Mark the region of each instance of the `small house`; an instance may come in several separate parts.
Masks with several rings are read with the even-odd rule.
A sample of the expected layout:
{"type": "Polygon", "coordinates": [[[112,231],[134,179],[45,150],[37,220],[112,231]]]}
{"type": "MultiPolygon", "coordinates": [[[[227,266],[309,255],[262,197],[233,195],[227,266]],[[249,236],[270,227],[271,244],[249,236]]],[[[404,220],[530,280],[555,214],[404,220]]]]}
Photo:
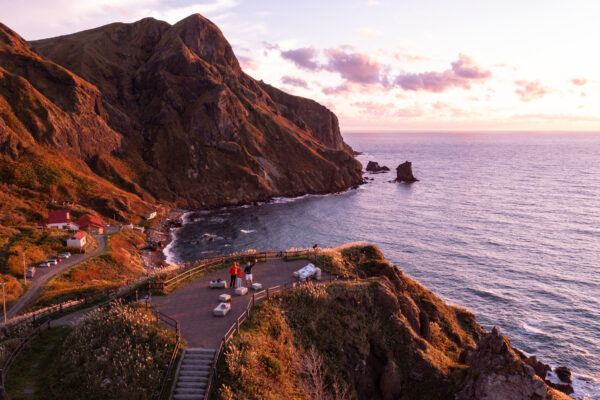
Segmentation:
{"type": "Polygon", "coordinates": [[[79,230],[87,232],[91,234],[104,234],[105,225],[103,221],[99,218],[90,214],[86,214],[78,219],[77,223],[79,226],[79,230]]]}
{"type": "Polygon", "coordinates": [[[48,219],[39,223],[38,222],[38,227],[50,228],[54,228],[62,230],[78,230],[79,228],[77,224],[71,219],[70,212],[69,210],[48,210],[48,219]]]}
{"type": "Polygon", "coordinates": [[[79,231],[69,238],[67,240],[67,247],[71,248],[80,249],[78,250],[84,249],[87,243],[87,237],[85,233],[81,231],[79,231]]]}
{"type": "Polygon", "coordinates": [[[151,211],[147,213],[144,216],[145,219],[148,220],[155,218],[157,216],[157,212],[155,211],[151,211]]]}

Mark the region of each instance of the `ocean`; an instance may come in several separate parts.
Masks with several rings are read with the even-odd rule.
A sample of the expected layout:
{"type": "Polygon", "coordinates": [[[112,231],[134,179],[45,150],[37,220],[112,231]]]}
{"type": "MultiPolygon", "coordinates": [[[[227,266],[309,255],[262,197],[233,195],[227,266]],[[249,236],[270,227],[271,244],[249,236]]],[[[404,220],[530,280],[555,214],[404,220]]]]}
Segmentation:
{"type": "Polygon", "coordinates": [[[391,168],[392,172],[365,176],[375,179],[357,189],[338,194],[275,199],[271,203],[201,212],[187,215],[186,225],[173,233],[174,240],[165,253],[171,262],[186,261],[247,249],[284,249],[313,246],[332,247],[355,241],[368,241],[380,247],[387,259],[448,302],[464,306],[471,310],[486,330],[498,325],[514,346],[552,366],[567,365],[575,374],[575,399],[600,399],[600,134],[572,133],[364,133],[344,133],[344,138],[355,150],[364,153],[358,157],[365,167],[370,159],[391,168]],[[420,181],[412,184],[390,182],[395,178],[395,167],[406,160],[413,162],[413,172],[420,181]]]}

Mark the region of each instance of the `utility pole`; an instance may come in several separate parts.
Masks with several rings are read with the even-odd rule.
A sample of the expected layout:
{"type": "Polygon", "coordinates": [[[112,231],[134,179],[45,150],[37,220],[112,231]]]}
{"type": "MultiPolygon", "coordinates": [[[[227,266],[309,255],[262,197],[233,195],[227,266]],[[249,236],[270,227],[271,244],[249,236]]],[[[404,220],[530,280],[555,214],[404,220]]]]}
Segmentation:
{"type": "Polygon", "coordinates": [[[3,306],[4,314],[4,322],[6,326],[7,320],[6,309],[5,292],[5,282],[1,282],[3,283],[0,283],[2,287],[3,306]]]}
{"type": "Polygon", "coordinates": [[[26,274],[26,270],[25,255],[23,251],[22,253],[22,260],[24,275],[24,282],[26,285],[27,281],[26,274]]]}

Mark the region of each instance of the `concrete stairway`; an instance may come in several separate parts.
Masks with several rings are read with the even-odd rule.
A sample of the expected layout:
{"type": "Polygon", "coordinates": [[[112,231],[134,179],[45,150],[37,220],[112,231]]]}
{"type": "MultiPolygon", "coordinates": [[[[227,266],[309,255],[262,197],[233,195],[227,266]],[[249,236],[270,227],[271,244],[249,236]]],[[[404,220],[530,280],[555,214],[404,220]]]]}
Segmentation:
{"type": "Polygon", "coordinates": [[[171,399],[176,400],[203,400],[205,397],[209,376],[212,366],[215,353],[215,349],[188,348],[183,352],[176,376],[172,392],[171,399]]]}

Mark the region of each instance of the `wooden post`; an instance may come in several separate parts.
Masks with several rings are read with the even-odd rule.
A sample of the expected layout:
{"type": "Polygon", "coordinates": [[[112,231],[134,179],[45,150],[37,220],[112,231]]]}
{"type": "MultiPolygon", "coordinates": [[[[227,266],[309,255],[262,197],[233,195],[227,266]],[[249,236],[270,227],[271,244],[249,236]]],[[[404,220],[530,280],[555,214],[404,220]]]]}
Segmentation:
{"type": "Polygon", "coordinates": [[[63,310],[63,303],[60,303],[59,308],[61,313],[63,310]]]}
{"type": "Polygon", "coordinates": [[[135,301],[138,302],[138,291],[136,288],[135,295],[135,301]]]}
{"type": "Polygon", "coordinates": [[[268,299],[269,295],[269,288],[267,288],[266,291],[266,296],[268,299]]]}
{"type": "Polygon", "coordinates": [[[255,293],[253,293],[252,298],[252,306],[256,305],[255,304],[255,293]]]}
{"type": "Polygon", "coordinates": [[[236,333],[239,333],[239,317],[236,321],[236,333]]]}

